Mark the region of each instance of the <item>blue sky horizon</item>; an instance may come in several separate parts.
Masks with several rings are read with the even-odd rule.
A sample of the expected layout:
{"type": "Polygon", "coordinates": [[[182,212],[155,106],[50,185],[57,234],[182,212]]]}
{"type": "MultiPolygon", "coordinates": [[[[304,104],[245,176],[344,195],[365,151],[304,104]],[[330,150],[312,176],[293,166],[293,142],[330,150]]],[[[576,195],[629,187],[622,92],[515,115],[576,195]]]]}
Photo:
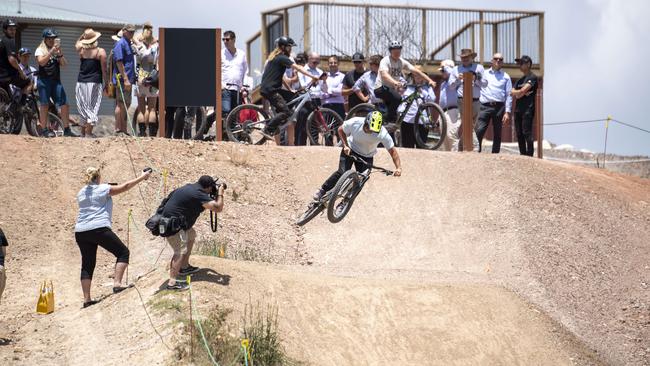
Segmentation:
{"type": "MultiPolygon", "coordinates": [[[[475,0],[458,0],[453,2],[434,0],[391,1],[375,0],[371,4],[393,5],[397,4],[421,6],[484,9],[512,9],[545,12],[545,42],[544,115],[545,123],[568,121],[606,119],[609,114],[615,119],[650,131],[650,120],[645,112],[644,97],[649,96],[650,73],[643,71],[650,57],[650,23],[643,18],[650,12],[650,0],[578,0],[569,2],[558,0],[505,0],[490,2],[475,0]]],[[[120,0],[109,2],[84,2],[77,0],[57,0],[56,6],[81,12],[108,16],[136,23],[151,21],[155,27],[219,28],[235,30],[238,40],[238,47],[245,48],[245,41],[260,30],[260,11],[296,3],[292,0],[267,0],[263,1],[241,0],[234,2],[199,0],[185,0],[181,2],[163,2],[148,0],[135,2],[120,0]]],[[[605,122],[580,125],[545,126],[544,138],[555,144],[570,144],[579,149],[602,152],[605,138],[605,122]]],[[[609,124],[607,153],[650,156],[650,134],[615,123],[609,124]]],[[[48,4],[43,0],[35,0],[30,2],[48,4]]]]}

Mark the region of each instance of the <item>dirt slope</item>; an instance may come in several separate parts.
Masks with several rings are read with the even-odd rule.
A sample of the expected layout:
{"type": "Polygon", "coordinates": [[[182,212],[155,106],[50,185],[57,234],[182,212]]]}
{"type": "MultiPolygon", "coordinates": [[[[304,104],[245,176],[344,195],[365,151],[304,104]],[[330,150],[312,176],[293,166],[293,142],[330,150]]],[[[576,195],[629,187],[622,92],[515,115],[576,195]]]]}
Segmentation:
{"type": "MultiPolygon", "coordinates": [[[[0,225],[10,238],[9,283],[2,302],[1,335],[15,340],[15,344],[0,347],[0,360],[29,365],[47,359],[53,364],[108,364],[129,363],[162,364],[170,355],[149,324],[135,290],[109,298],[94,308],[80,311],[81,296],[78,281],[79,255],[72,233],[76,212],[75,198],[85,166],[102,164],[106,181],[123,181],[147,164],[170,169],[170,190],[205,173],[226,176],[230,186],[226,211],[220,218],[219,241],[227,244],[231,256],[272,262],[275,266],[202,258],[196,262],[231,278],[227,287],[207,280],[197,282],[197,297],[231,304],[238,312],[250,295],[279,302],[281,325],[290,354],[314,364],[579,364],[605,363],[646,365],[650,356],[649,306],[650,256],[649,181],[586,169],[516,157],[402,151],[405,173],[400,179],[374,175],[345,221],[333,227],[323,216],[300,229],[291,224],[317,185],[335,168],[337,150],[321,148],[244,147],[160,140],[142,140],[142,147],[154,161],[147,160],[134,140],[114,139],[86,140],[46,140],[0,135],[0,176],[6,177],[0,188],[0,225]],[[53,278],[57,287],[57,312],[47,317],[32,315],[39,280],[53,278]]],[[[131,277],[159,268],[137,282],[146,302],[164,279],[164,264],[169,257],[160,240],[150,240],[141,225],[162,195],[162,179],[158,177],[115,199],[114,228],[124,240],[129,207],[140,226],[131,230],[131,277]]],[[[112,259],[101,251],[93,289],[95,295],[109,292],[112,259]]],[[[153,318],[168,344],[174,331],[163,319],[153,318]]],[[[206,214],[198,224],[203,237],[210,237],[206,214]]],[[[376,164],[389,166],[388,156],[382,152],[376,164]]]]}

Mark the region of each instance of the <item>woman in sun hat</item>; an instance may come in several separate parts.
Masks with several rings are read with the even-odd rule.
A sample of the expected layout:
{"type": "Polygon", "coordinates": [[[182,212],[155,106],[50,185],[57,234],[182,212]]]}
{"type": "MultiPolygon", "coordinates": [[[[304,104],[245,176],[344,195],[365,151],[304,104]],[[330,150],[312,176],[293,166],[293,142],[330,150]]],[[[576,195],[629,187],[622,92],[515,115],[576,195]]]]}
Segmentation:
{"type": "Polygon", "coordinates": [[[101,33],[95,31],[91,28],[87,28],[79,38],[75,46],[79,54],[80,60],[80,68],[76,88],[76,97],[77,105],[80,116],[80,123],[82,127],[81,134],[82,137],[95,137],[92,133],[93,128],[98,121],[98,114],[102,98],[102,91],[106,90],[108,83],[107,66],[106,68],[107,56],[106,51],[102,48],[98,47],[98,40],[101,35],[101,33]]]}

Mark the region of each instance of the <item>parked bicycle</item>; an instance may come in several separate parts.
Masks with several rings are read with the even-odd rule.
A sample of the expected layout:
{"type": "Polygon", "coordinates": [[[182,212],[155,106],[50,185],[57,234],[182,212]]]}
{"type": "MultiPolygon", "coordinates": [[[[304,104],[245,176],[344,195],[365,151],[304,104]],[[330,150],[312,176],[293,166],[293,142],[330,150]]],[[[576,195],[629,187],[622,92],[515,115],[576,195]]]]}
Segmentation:
{"type": "MultiPolygon", "coordinates": [[[[284,124],[277,131],[285,130],[289,123],[295,123],[302,108],[306,108],[306,103],[311,103],[313,110],[308,116],[306,126],[309,139],[311,145],[325,145],[332,146],[338,138],[337,130],[343,123],[342,118],[333,110],[321,107],[320,96],[308,92],[315,83],[311,83],[305,88],[297,91],[296,97],[286,104],[292,113],[284,124]]],[[[258,145],[263,144],[268,138],[263,132],[270,117],[263,107],[255,104],[245,104],[237,107],[230,112],[226,121],[226,132],[231,141],[248,143],[258,145]]]]}
{"type": "MultiPolygon", "coordinates": [[[[345,172],[339,179],[333,189],[326,193],[318,200],[312,201],[303,215],[297,220],[296,224],[302,226],[310,221],[324,210],[327,209],[328,220],[332,223],[338,223],[347,215],[351,208],[354,201],[370,178],[370,175],[373,171],[380,172],[388,176],[393,175],[394,171],[372,165],[362,172],[351,169],[345,172]]],[[[349,156],[356,162],[366,164],[366,162],[353,155],[349,156]]]]}
{"type": "MultiPolygon", "coordinates": [[[[387,123],[383,124],[390,134],[396,134],[399,130],[405,118],[413,103],[417,104],[418,108],[413,125],[416,143],[419,148],[434,150],[438,149],[443,143],[446,136],[447,126],[448,122],[442,109],[438,104],[431,102],[425,102],[420,94],[421,88],[427,85],[408,84],[404,87],[412,87],[416,90],[401,101],[406,105],[404,109],[400,114],[396,122],[387,123]]],[[[374,110],[378,110],[384,114],[386,113],[384,108],[379,108],[384,104],[361,103],[352,108],[346,116],[346,120],[353,117],[364,116],[374,110]]]]}
{"type": "MultiPolygon", "coordinates": [[[[21,134],[23,123],[29,135],[34,136],[39,136],[38,127],[40,113],[37,102],[39,96],[33,91],[27,93],[23,103],[20,103],[22,92],[16,88],[12,88],[12,94],[10,97],[5,90],[0,87],[0,134],[21,134]]],[[[63,136],[64,128],[56,106],[50,101],[47,124],[47,128],[53,132],[55,136],[63,136]]]]}

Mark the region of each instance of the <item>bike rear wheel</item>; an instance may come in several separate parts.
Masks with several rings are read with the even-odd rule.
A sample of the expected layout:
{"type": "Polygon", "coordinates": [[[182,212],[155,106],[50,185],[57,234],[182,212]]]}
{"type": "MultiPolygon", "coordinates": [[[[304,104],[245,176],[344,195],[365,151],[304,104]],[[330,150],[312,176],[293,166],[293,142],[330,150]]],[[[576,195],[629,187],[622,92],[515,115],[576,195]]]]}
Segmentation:
{"type": "Polygon", "coordinates": [[[435,103],[431,103],[427,102],[420,105],[413,125],[416,144],[418,148],[433,150],[437,149],[443,144],[447,131],[447,122],[445,113],[439,105],[435,103]]]}
{"type": "Polygon", "coordinates": [[[49,111],[48,115],[47,124],[47,128],[55,134],[55,137],[60,137],[64,135],[64,128],[62,120],[55,114],[49,111]]]}
{"type": "Polygon", "coordinates": [[[329,221],[333,223],[338,223],[345,217],[351,208],[354,201],[361,189],[360,182],[360,174],[353,170],[347,170],[341,177],[332,191],[328,205],[328,208],[327,212],[329,221]]]}
{"type": "Polygon", "coordinates": [[[319,214],[325,209],[325,205],[320,201],[318,202],[311,202],[308,208],[300,217],[296,222],[297,226],[302,226],[310,221],[319,214]]]}
{"type": "Polygon", "coordinates": [[[368,113],[379,109],[373,104],[371,103],[362,103],[357,105],[348,111],[348,112],[345,119],[347,120],[354,117],[366,117],[368,113]]]}
{"type": "Polygon", "coordinates": [[[267,112],[260,106],[253,104],[245,104],[236,107],[229,113],[226,122],[226,132],[230,141],[259,145],[264,143],[266,138],[262,133],[269,119],[267,112]]]}
{"type": "Polygon", "coordinates": [[[338,141],[337,129],[344,123],[341,117],[333,110],[326,108],[321,108],[310,113],[307,120],[310,141],[311,145],[317,145],[334,146],[335,140],[338,141]]]}

